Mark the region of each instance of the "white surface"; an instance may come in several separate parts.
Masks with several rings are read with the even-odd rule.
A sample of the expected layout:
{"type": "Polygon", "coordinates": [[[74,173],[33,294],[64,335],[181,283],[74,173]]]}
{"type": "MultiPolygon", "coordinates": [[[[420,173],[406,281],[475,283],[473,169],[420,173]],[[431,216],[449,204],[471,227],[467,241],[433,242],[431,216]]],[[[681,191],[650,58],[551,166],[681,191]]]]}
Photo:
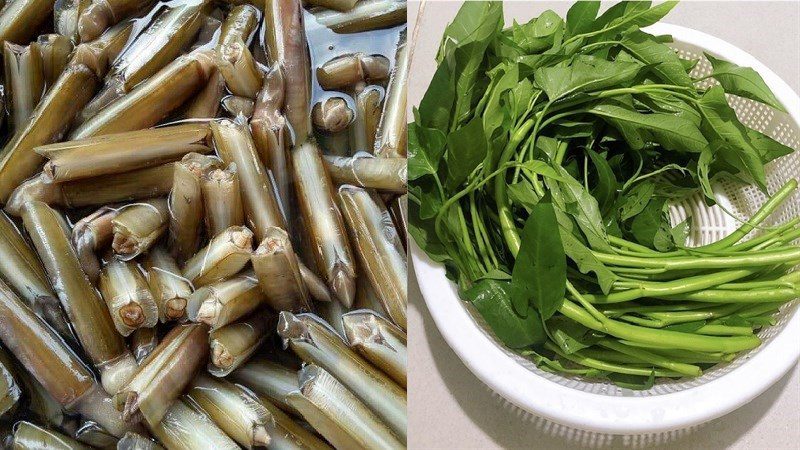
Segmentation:
{"type": "MultiPolygon", "coordinates": [[[[456,415],[443,415],[440,421],[431,420],[427,417],[418,415],[415,398],[424,398],[427,405],[419,404],[429,412],[431,405],[436,405],[436,410],[440,409],[440,405],[446,404],[430,398],[431,391],[427,387],[427,383],[423,384],[424,388],[420,389],[414,382],[414,375],[411,379],[409,414],[411,418],[411,439],[409,443],[412,448],[429,447],[433,445],[443,445],[447,442],[441,436],[449,430],[456,432],[456,436],[464,439],[459,442],[459,446],[468,446],[472,448],[485,448],[488,443],[479,443],[482,434],[478,433],[473,437],[469,437],[468,423],[466,427],[452,426],[454,420],[465,419],[456,415]],[[423,428],[418,431],[414,426],[419,422],[423,428]]],[[[426,18],[432,17],[435,22],[427,26],[423,21],[422,26],[423,32],[420,37],[420,44],[416,51],[414,59],[418,62],[431,58],[433,51],[429,48],[434,48],[440,34],[440,28],[456,13],[457,5],[445,5],[427,4],[426,18]],[[428,42],[433,44],[424,44],[428,42]]],[[[713,11],[737,12],[748,17],[748,28],[760,29],[754,20],[753,5],[739,4],[731,5],[730,3],[723,5],[719,4],[715,5],[707,3],[703,4],[694,3],[680,5],[675,13],[681,12],[688,17],[703,17],[713,11]],[[749,7],[750,11],[734,11],[739,7],[745,8],[749,7]]],[[[420,305],[419,297],[415,297],[416,291],[412,288],[411,301],[412,305],[410,329],[412,344],[412,349],[410,357],[412,368],[411,372],[415,375],[426,375],[428,371],[421,367],[417,367],[415,355],[425,349],[420,344],[416,338],[414,319],[419,318],[414,313],[414,305],[420,305]]],[[[616,443],[638,444],[649,443],[647,439],[638,438],[612,439],[606,436],[572,432],[573,437],[580,438],[583,444],[598,444],[594,446],[603,446],[616,443]]],[[[536,427],[526,426],[519,423],[515,425],[513,420],[508,424],[511,441],[501,444],[505,446],[522,446],[533,442],[527,439],[518,441],[512,440],[516,437],[520,436],[519,429],[523,429],[527,431],[545,428],[558,431],[561,427],[541,422],[536,427]]],[[[778,73],[797,88],[797,57],[795,53],[794,58],[788,57],[780,59],[783,63],[774,67],[778,73]],[[794,66],[794,76],[789,75],[792,71],[794,66]]],[[[506,10],[523,8],[506,15],[517,17],[523,20],[527,17],[537,15],[547,7],[538,2],[532,9],[530,4],[518,4],[507,5],[506,10]]],[[[781,4],[776,7],[788,7],[788,11],[770,11],[788,21],[797,28],[797,20],[791,21],[793,13],[795,20],[798,16],[797,13],[800,8],[797,4],[781,4]]],[[[416,68],[412,65],[411,104],[417,102],[421,94],[414,87],[414,73],[420,71],[420,78],[426,78],[424,72],[433,70],[424,64],[416,68]]],[[[477,384],[476,391],[483,390],[489,394],[488,388],[480,385],[470,374],[465,372],[463,366],[455,365],[462,377],[467,377],[473,384],[477,384]]],[[[492,419],[502,415],[516,414],[506,408],[489,408],[488,413],[492,415],[492,419]]],[[[792,408],[782,418],[788,418],[789,423],[800,422],[796,409],[792,408]]],[[[681,16],[677,14],[673,14],[668,17],[673,22],[700,28],[703,24],[697,25],[693,23],[679,20],[681,16]]],[[[562,14],[569,4],[546,5],[562,14]]],[[[795,38],[788,37],[785,32],[781,34],[781,40],[788,42],[796,42],[797,30],[794,29],[795,38]]],[[[749,49],[756,57],[769,65],[771,59],[749,49]]],[[[457,399],[463,406],[465,402],[469,402],[474,398],[480,398],[479,394],[457,399]]],[[[414,25],[414,18],[417,8],[413,4],[410,10],[410,25],[414,25]]],[[[790,438],[796,442],[797,435],[797,427],[790,427],[793,433],[789,433],[790,438]]],[[[440,339],[430,324],[426,324],[425,329],[428,333],[433,332],[435,338],[440,339]]],[[[500,375],[514,375],[508,371],[514,369],[500,369],[500,375]]],[[[703,448],[718,448],[719,446],[708,443],[704,443],[703,448]]],[[[797,381],[795,377],[792,385],[796,399],[797,381]]],[[[577,409],[588,405],[569,405],[570,408],[577,409]]],[[[669,436],[663,435],[655,439],[668,440],[669,436]]],[[[721,35],[713,30],[703,29],[713,34],[721,35]]],[[[698,440],[696,432],[690,440],[698,440]]],[[[479,420],[472,420],[479,426],[482,424],[479,420]]],[[[779,448],[774,443],[768,446],[774,448],[779,448]]],[[[770,30],[774,32],[777,27],[773,25],[770,30]]],[[[786,432],[774,437],[786,436],[786,432]]],[[[776,389],[770,390],[781,389],[781,382],[776,389]]],[[[538,439],[542,438],[540,429],[538,439]]],[[[450,446],[458,442],[449,442],[450,446]]],[[[501,368],[493,367],[495,371],[501,368]]],[[[725,39],[733,40],[730,36],[725,39]]],[[[480,403],[486,405],[485,400],[480,403]]],[[[748,448],[755,448],[751,444],[748,448]]],[[[547,444],[548,449],[553,447],[547,444]]],[[[775,419],[770,422],[775,424],[775,419]]],[[[519,388],[525,388],[525,384],[519,388]]],[[[739,45],[738,41],[733,43],[739,45]]],[[[507,397],[510,392],[506,392],[507,397]]],[[[484,433],[483,437],[488,437],[484,433]]]]}

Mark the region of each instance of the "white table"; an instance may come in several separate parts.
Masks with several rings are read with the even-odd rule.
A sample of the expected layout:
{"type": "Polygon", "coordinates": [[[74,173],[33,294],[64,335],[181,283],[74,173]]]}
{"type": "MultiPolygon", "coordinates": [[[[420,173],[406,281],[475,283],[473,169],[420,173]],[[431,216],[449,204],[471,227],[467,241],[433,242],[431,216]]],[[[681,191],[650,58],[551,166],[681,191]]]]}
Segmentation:
{"type": "MultiPolygon", "coordinates": [[[[627,448],[654,447],[674,449],[797,449],[800,442],[800,368],[796,367],[766,392],[749,404],[726,416],[694,429],[671,434],[635,438],[584,433],[557,425],[519,410],[491,391],[469,372],[443,340],[426,308],[411,268],[409,269],[409,449],[455,449],[530,448],[553,450],[582,447],[595,448],[627,448]]],[[[772,69],[800,93],[800,2],[685,2],[678,5],[664,21],[697,29],[725,40],[745,50],[772,69]]],[[[443,28],[454,16],[460,3],[427,2],[413,59],[408,104],[417,105],[435,69],[433,59],[443,28]]],[[[549,8],[563,16],[571,2],[506,2],[506,17],[516,17],[521,23],[549,8]]],[[[409,2],[409,29],[413,29],[419,9],[419,2],[409,2]]]]}

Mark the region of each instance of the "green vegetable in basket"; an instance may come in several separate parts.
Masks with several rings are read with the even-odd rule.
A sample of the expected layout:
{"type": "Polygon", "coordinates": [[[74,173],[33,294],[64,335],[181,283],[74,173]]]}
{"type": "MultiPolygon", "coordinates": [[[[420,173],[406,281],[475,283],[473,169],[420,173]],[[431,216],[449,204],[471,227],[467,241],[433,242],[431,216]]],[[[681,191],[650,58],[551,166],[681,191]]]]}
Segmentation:
{"type": "Polygon", "coordinates": [[[800,262],[798,220],[769,229],[764,221],[794,194],[798,181],[789,180],[736,232],[713,244],[690,248],[691,217],[673,227],[668,216],[669,206],[701,191],[709,206],[716,202],[711,183],[720,176],[755,185],[767,193],[765,164],[794,150],[740,122],[725,95],[737,95],[783,112],[783,107],[757,72],[706,54],[703,62],[681,59],[670,45],[672,37],[647,34],[641,28],[657,23],[676,3],[621,2],[600,13],[600,2],[575,2],[564,19],[549,10],[525,24],[505,25],[500,2],[466,2],[443,35],[436,59],[437,69],[409,127],[410,233],[428,255],[445,266],[448,276],[458,283],[464,299],[472,303],[501,341],[535,361],[544,370],[604,379],[629,387],[648,388],[656,377],[697,377],[707,368],[761,344],[756,331],[771,324],[774,312],[800,294],[800,277],[788,271],[800,262]],[[711,73],[700,77],[698,66],[706,67],[711,73]],[[761,236],[743,241],[755,229],[761,236]]]}

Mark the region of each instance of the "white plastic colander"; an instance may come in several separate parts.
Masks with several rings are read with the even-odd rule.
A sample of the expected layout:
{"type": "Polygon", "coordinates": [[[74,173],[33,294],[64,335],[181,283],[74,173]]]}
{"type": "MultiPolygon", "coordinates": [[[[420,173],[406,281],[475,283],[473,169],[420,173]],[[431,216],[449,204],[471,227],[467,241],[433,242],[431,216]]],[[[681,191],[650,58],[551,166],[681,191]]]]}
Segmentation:
{"type": "MultiPolygon", "coordinates": [[[[717,418],[745,404],[763,392],[796,364],[800,354],[800,314],[797,300],[785,305],[778,315],[777,324],[761,331],[762,345],[726,364],[717,365],[698,378],[687,380],[659,381],[652,389],[641,391],[620,388],[612,384],[561,376],[540,370],[530,361],[505,348],[492,333],[474,308],[459,299],[454,285],[447,279],[443,268],[428,258],[416,245],[412,245],[412,258],[422,294],[440,332],[466,366],[483,382],[496,392],[520,408],[566,426],[600,433],[629,434],[659,433],[686,428],[717,418]]],[[[670,24],[656,24],[646,30],[654,35],[673,35],[673,46],[683,59],[701,59],[691,75],[698,76],[709,74],[712,69],[702,52],[757,70],[789,113],[785,114],[750,100],[728,95],[728,101],[744,124],[763,133],[792,148],[795,152],[769,164],[766,169],[769,191],[773,192],[790,179],[800,177],[800,99],[785,82],[753,57],[735,46],[701,32],[670,24]]],[[[714,189],[719,206],[708,208],[699,193],[671,207],[670,218],[675,225],[690,215],[694,218],[688,244],[699,245],[716,241],[736,229],[742,220],[750,217],[767,198],[755,187],[726,179],[715,182],[714,189]]],[[[800,194],[796,193],[763,224],[768,227],[800,216],[800,194]]]]}

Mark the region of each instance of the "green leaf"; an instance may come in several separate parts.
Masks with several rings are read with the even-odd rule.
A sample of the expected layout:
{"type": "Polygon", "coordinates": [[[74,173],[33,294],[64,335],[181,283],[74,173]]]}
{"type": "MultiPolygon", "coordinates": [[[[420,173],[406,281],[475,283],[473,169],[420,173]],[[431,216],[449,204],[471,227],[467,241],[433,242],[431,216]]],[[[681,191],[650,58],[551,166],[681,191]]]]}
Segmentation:
{"type": "Polygon", "coordinates": [[[544,67],[535,71],[535,81],[545,92],[551,101],[579,92],[591,92],[604,89],[613,86],[625,85],[629,81],[633,80],[642,68],[641,64],[629,62],[612,62],[586,55],[579,55],[574,58],[572,65],[565,67],[544,67]]]}
{"type": "Polygon", "coordinates": [[[534,190],[532,184],[526,180],[522,180],[518,182],[508,185],[508,196],[512,203],[513,204],[518,205],[524,208],[529,212],[533,209],[540,199],[534,190]]]}
{"type": "Polygon", "coordinates": [[[758,151],[749,140],[747,130],[739,121],[734,111],[727,103],[723,89],[719,86],[715,86],[707,91],[698,102],[704,120],[701,126],[704,134],[709,138],[717,161],[722,161],[750,176],[761,189],[766,192],[766,178],[764,168],[758,151]]]}
{"type": "Polygon", "coordinates": [[[428,88],[419,104],[418,113],[415,113],[415,117],[418,116],[420,125],[429,128],[437,129],[446,134],[449,130],[450,118],[453,109],[455,97],[455,89],[453,77],[450,66],[447,62],[439,64],[428,88]]]}
{"type": "Polygon", "coordinates": [[[603,221],[596,199],[584,188],[582,184],[569,175],[566,169],[559,166],[558,169],[562,178],[560,181],[546,178],[545,182],[549,189],[554,204],[566,213],[573,217],[594,250],[611,251],[603,221]]]}
{"type": "Polygon", "coordinates": [[[771,90],[766,84],[761,76],[754,70],[748,67],[742,67],[727,61],[715,58],[707,53],[704,54],[711,64],[713,69],[711,76],[716,79],[727,93],[736,95],[761,102],[781,111],[786,112],[785,108],[780,103],[771,90]]]}
{"type": "Polygon", "coordinates": [[[608,162],[604,157],[592,150],[587,148],[586,151],[595,168],[597,179],[595,184],[591,191],[592,195],[597,199],[601,211],[606,211],[609,206],[613,203],[616,197],[616,193],[618,188],[618,184],[614,173],[608,162]]]}
{"type": "Polygon", "coordinates": [[[590,336],[591,330],[584,326],[572,320],[562,316],[552,318],[546,322],[546,327],[552,339],[561,349],[566,354],[571,354],[575,352],[589,347],[598,341],[599,338],[590,336]]]}
{"type": "Polygon", "coordinates": [[[651,376],[647,377],[627,374],[613,373],[608,373],[608,379],[614,384],[620,387],[635,390],[647,390],[653,387],[655,378],[654,372],[651,372],[651,376]]]}
{"type": "Polygon", "coordinates": [[[590,31],[599,11],[600,5],[600,1],[577,1],[569,9],[566,16],[566,30],[568,36],[572,36],[590,31]]]}
{"type": "MultiPolygon", "coordinates": [[[[446,246],[441,242],[434,231],[432,220],[425,220],[420,217],[419,206],[416,201],[409,201],[408,209],[409,213],[408,233],[412,236],[419,247],[433,260],[440,263],[450,260],[446,246]]],[[[422,201],[427,201],[423,197],[422,201]]]]}
{"type": "Polygon", "coordinates": [[[552,47],[560,38],[564,24],[562,18],[554,12],[550,10],[545,10],[539,17],[535,18],[523,25],[514,24],[511,28],[511,36],[515,44],[526,54],[530,54],[539,53],[552,47]]]}
{"type": "Polygon", "coordinates": [[[451,133],[447,138],[447,152],[445,156],[447,163],[447,177],[445,181],[445,187],[448,192],[454,192],[461,184],[465,182],[474,169],[484,160],[487,152],[487,142],[484,134],[482,121],[480,117],[476,117],[463,127],[451,133]]]}
{"type": "Polygon", "coordinates": [[[581,273],[586,274],[590,272],[594,272],[597,278],[599,286],[604,294],[608,294],[618,277],[599,260],[594,255],[591,250],[582,243],[569,231],[562,227],[558,227],[566,256],[573,261],[581,273]]]}
{"type": "Polygon", "coordinates": [[[763,164],[765,164],[777,158],[790,154],[795,150],[776,141],[770,137],[763,134],[755,130],[747,128],[746,132],[748,138],[753,146],[757,151],[763,164]]]}
{"type": "Polygon", "coordinates": [[[643,245],[654,248],[655,239],[659,231],[668,221],[665,209],[666,198],[652,198],[645,208],[637,215],[633,219],[630,226],[632,234],[637,242],[643,245]]]}
{"type": "Polygon", "coordinates": [[[533,305],[543,320],[549,319],[562,304],[566,287],[566,257],[559,233],[555,233],[558,224],[552,204],[540,201],[534,207],[526,222],[521,234],[521,245],[512,270],[511,297],[514,308],[518,313],[524,313],[529,304],[533,305]]]}
{"type": "Polygon", "coordinates": [[[621,42],[628,52],[647,65],[652,66],[652,70],[666,83],[687,87],[692,87],[692,80],[680,60],[675,51],[668,46],[658,42],[650,35],[641,31],[637,31],[629,34],[624,37],[621,42]]]}
{"type": "Polygon", "coordinates": [[[444,133],[437,129],[424,127],[415,122],[408,124],[408,180],[415,180],[425,175],[436,175],[440,161],[444,152],[446,138],[444,133]]]}
{"type": "Polygon", "coordinates": [[[675,115],[658,113],[644,114],[623,103],[611,100],[607,100],[590,108],[587,112],[601,117],[612,126],[622,131],[628,127],[639,132],[648,139],[658,143],[670,150],[678,152],[686,152],[699,153],[708,146],[707,140],[695,124],[690,121],[675,115]]]}
{"type": "Polygon", "coordinates": [[[525,318],[516,314],[512,306],[509,293],[511,288],[509,282],[493,280],[482,280],[463,293],[463,298],[473,304],[498,338],[506,345],[511,348],[522,348],[544,342],[546,338],[541,318],[534,309],[528,307],[525,318]]]}
{"type": "Polygon", "coordinates": [[[636,185],[623,199],[619,209],[620,220],[625,221],[641,213],[649,203],[655,191],[655,186],[652,182],[646,181],[636,185]]]}
{"type": "Polygon", "coordinates": [[[446,27],[437,58],[440,64],[448,63],[452,70],[451,78],[454,82],[454,104],[451,125],[461,124],[470,114],[470,110],[473,105],[473,97],[476,93],[476,87],[487,48],[501,30],[503,25],[503,11],[501,2],[465,2],[460,9],[453,21],[446,27]]]}

